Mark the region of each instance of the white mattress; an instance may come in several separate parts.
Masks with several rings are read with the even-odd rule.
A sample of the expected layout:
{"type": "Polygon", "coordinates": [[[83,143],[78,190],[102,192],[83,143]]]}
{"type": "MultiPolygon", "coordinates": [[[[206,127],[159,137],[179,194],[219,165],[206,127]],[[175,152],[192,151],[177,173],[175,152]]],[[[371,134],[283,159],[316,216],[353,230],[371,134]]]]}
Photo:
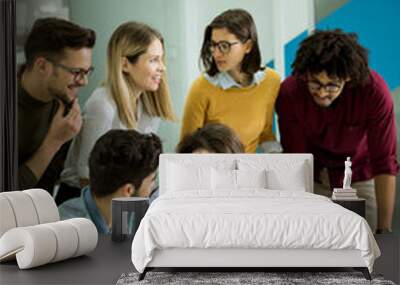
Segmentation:
{"type": "Polygon", "coordinates": [[[309,193],[296,191],[283,191],[259,189],[249,189],[238,191],[222,191],[208,195],[204,192],[195,191],[174,192],[166,193],[154,201],[142,221],[132,243],[132,261],[136,269],[141,273],[152,259],[156,249],[179,248],[252,248],[289,249],[334,249],[359,250],[366,265],[371,272],[374,260],[381,254],[367,223],[362,217],[332,202],[325,197],[309,193]]]}

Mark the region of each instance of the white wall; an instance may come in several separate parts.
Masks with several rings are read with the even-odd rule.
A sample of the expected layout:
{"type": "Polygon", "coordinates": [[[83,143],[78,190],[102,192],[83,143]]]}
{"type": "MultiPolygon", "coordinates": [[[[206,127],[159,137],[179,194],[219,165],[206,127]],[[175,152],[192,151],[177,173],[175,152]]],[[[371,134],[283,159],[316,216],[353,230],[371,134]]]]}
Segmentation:
{"type": "Polygon", "coordinates": [[[284,45],[306,30],[309,31],[313,30],[315,26],[314,0],[272,0],[273,22],[274,55],[273,56],[275,60],[275,68],[283,78],[285,71],[285,66],[284,45]]]}
{"type": "Polygon", "coordinates": [[[65,19],[69,19],[69,15],[68,0],[37,0],[33,1],[29,0],[17,0],[16,5],[16,63],[20,64],[24,63],[25,59],[23,48],[26,38],[30,31],[35,20],[39,18],[48,17],[56,17],[65,19]]]}

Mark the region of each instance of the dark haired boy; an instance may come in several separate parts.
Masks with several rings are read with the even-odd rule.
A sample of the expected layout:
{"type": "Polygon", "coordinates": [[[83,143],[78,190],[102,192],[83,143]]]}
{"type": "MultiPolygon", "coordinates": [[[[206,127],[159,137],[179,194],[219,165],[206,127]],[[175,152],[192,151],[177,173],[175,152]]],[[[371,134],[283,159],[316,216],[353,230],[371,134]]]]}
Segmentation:
{"type": "Polygon", "coordinates": [[[396,133],[393,101],[384,79],[376,72],[369,69],[367,51],[358,43],[356,34],[336,30],[332,31],[318,31],[303,41],[300,46],[293,64],[293,74],[282,83],[276,105],[283,149],[288,153],[312,153],[314,157],[314,175],[316,182],[314,188],[314,193],[331,196],[333,187],[342,187],[345,159],[350,156],[353,163],[352,187],[356,189],[359,197],[366,199],[366,218],[371,228],[379,233],[391,231],[395,197],[395,176],[398,171],[396,156],[396,133]]]}
{"type": "Polygon", "coordinates": [[[79,88],[88,84],[88,76],[92,71],[92,49],[95,43],[95,32],[90,29],[84,28],[65,20],[56,18],[42,18],[35,22],[24,46],[26,63],[20,67],[18,79],[18,183],[18,189],[42,188],[52,193],[55,183],[58,179],[63,166],[69,142],[79,131],[81,127],[81,114],[77,99],[79,88]]]}
{"type": "Polygon", "coordinates": [[[153,186],[159,161],[159,156],[162,151],[162,145],[160,140],[155,134],[141,134],[134,130],[111,130],[101,137],[96,143],[90,154],[89,161],[90,185],[82,189],[80,197],[68,200],[59,207],[60,215],[62,219],[67,219],[77,217],[84,217],[92,220],[100,233],[110,233],[112,220],[111,213],[111,202],[113,198],[122,197],[150,197],[153,186]]]}

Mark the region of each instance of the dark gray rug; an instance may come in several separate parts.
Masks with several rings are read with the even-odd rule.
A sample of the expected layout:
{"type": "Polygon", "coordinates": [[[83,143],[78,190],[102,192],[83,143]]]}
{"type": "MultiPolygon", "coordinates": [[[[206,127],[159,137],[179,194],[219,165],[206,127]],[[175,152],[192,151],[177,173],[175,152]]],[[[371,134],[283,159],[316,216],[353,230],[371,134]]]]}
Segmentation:
{"type": "Polygon", "coordinates": [[[361,272],[148,272],[144,280],[138,281],[139,273],[134,273],[122,274],[116,285],[129,285],[138,284],[142,285],[149,284],[155,284],[159,285],[168,284],[174,285],[199,284],[211,284],[215,285],[220,284],[226,285],[241,284],[282,284],[286,285],[299,284],[326,284],[331,285],[336,284],[340,285],[349,284],[385,284],[396,285],[392,281],[384,280],[382,276],[372,274],[373,281],[366,280],[361,272]]]}

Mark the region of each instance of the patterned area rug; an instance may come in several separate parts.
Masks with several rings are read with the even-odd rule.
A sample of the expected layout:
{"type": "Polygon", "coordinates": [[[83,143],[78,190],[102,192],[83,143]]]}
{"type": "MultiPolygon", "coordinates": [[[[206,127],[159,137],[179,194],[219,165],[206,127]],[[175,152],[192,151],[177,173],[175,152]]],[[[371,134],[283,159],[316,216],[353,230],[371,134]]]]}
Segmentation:
{"type": "Polygon", "coordinates": [[[116,285],[129,285],[138,284],[142,285],[149,284],[155,284],[159,285],[168,284],[174,285],[199,284],[215,284],[231,285],[235,284],[239,285],[250,284],[283,284],[287,285],[298,284],[327,284],[331,285],[336,284],[340,285],[351,284],[385,284],[396,285],[392,281],[384,280],[382,276],[372,274],[373,281],[366,280],[361,272],[148,272],[144,280],[138,281],[139,273],[134,273],[122,274],[116,285]]]}

